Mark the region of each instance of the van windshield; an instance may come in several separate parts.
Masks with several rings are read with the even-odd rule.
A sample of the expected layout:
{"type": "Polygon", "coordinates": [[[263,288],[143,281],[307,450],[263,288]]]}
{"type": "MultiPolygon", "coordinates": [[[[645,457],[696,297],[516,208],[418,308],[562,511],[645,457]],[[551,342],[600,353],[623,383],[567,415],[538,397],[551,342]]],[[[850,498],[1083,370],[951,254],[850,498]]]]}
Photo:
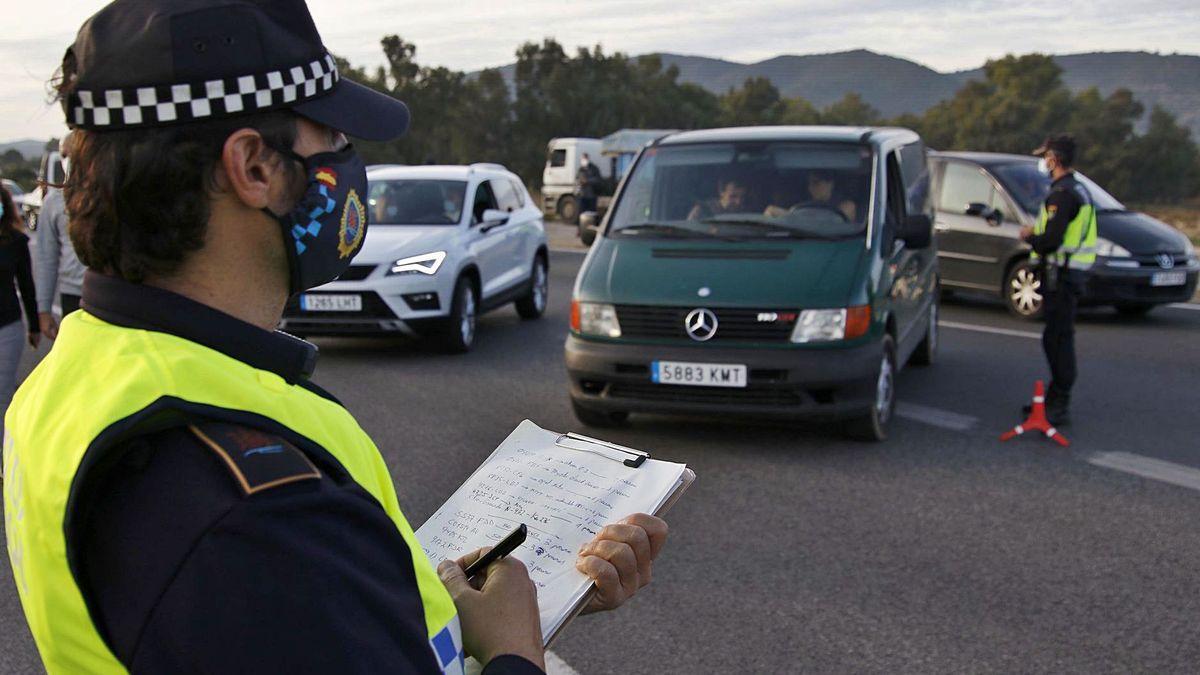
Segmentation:
{"type": "Polygon", "coordinates": [[[627,180],[607,231],[614,236],[646,236],[744,238],[843,238],[859,236],[865,231],[871,178],[871,150],[863,146],[841,143],[754,142],[671,145],[647,148],[627,180]]]}
{"type": "Polygon", "coordinates": [[[450,225],[459,223],[462,213],[467,182],[452,180],[404,179],[400,180],[370,180],[368,197],[369,221],[371,225],[450,225]]]}
{"type": "MultiPolygon", "coordinates": [[[[999,165],[994,167],[993,171],[1025,211],[1032,215],[1036,215],[1050,190],[1051,178],[1038,172],[1036,159],[999,165]]],[[[1076,171],[1075,177],[1087,190],[1098,210],[1104,211],[1125,210],[1125,206],[1114,197],[1084,175],[1076,171]]]]}

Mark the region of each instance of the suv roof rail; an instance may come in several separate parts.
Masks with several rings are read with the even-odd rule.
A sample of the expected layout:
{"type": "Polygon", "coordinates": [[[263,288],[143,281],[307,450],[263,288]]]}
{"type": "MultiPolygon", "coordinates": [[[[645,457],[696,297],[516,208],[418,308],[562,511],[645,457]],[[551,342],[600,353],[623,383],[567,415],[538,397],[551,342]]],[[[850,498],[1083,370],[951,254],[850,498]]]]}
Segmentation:
{"type": "Polygon", "coordinates": [[[507,168],[503,164],[488,162],[477,162],[469,165],[469,169],[473,170],[477,169],[484,170],[492,170],[507,171],[507,168]]]}

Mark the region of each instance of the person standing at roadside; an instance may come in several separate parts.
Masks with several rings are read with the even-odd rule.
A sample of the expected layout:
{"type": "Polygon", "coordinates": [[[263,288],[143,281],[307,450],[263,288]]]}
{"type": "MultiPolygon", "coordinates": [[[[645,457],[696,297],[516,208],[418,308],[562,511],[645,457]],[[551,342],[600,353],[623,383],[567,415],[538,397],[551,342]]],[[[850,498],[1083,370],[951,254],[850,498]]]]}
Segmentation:
{"type": "MultiPolygon", "coordinates": [[[[52,310],[55,293],[58,292],[62,316],[66,316],[79,308],[84,269],[69,239],[68,222],[62,191],[59,187],[49,186],[43,203],[38,227],[35,231],[35,256],[34,275],[37,292],[37,315],[40,332],[53,341],[58,335],[58,323],[52,310]]],[[[64,173],[70,172],[71,139],[72,133],[68,133],[60,144],[64,173]]]]}
{"type": "Polygon", "coordinates": [[[41,340],[36,313],[35,291],[27,236],[23,231],[23,222],[16,209],[10,193],[0,186],[0,408],[6,411],[16,386],[17,371],[26,342],[35,349],[41,340]],[[26,322],[21,322],[23,308],[26,322]]]}
{"type": "Polygon", "coordinates": [[[579,202],[579,213],[595,211],[597,207],[597,189],[602,178],[599,169],[591,161],[589,154],[583,152],[576,180],[576,192],[579,202]]]}
{"type": "Polygon", "coordinates": [[[1077,303],[1096,255],[1097,221],[1095,208],[1087,190],[1075,177],[1073,168],[1077,145],[1072,136],[1064,134],[1047,138],[1032,154],[1042,158],[1039,169],[1052,180],[1050,191],[1045,199],[1035,226],[1022,228],[1020,235],[1032,248],[1031,258],[1040,261],[1045,325],[1042,344],[1051,372],[1051,380],[1045,400],[1047,418],[1055,426],[1068,424],[1071,391],[1077,376],[1074,334],[1077,303]]]}

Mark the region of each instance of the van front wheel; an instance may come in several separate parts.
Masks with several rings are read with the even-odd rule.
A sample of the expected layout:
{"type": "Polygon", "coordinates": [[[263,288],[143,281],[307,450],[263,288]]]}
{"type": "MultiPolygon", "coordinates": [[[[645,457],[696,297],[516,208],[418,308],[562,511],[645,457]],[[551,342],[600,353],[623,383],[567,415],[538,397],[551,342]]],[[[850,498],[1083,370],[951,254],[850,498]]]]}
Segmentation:
{"type": "Polygon", "coordinates": [[[850,420],[846,425],[845,430],[848,436],[856,440],[878,442],[886,440],[890,423],[894,413],[895,401],[896,360],[894,342],[890,336],[885,336],[883,341],[879,367],[876,376],[873,402],[868,412],[860,417],[850,420]]]}

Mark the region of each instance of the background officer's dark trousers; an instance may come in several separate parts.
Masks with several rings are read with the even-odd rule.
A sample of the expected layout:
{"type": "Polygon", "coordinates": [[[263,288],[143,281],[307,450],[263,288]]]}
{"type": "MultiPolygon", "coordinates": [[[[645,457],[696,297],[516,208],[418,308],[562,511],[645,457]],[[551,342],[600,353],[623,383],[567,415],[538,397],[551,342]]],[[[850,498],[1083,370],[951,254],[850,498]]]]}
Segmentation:
{"type": "Polygon", "coordinates": [[[1071,270],[1060,274],[1057,284],[1051,282],[1044,292],[1044,314],[1045,324],[1042,341],[1043,347],[1050,369],[1052,378],[1048,392],[1048,403],[1057,402],[1064,406],[1069,404],[1069,395],[1076,378],[1076,360],[1074,340],[1077,303],[1085,280],[1085,274],[1077,270],[1071,270]]]}

